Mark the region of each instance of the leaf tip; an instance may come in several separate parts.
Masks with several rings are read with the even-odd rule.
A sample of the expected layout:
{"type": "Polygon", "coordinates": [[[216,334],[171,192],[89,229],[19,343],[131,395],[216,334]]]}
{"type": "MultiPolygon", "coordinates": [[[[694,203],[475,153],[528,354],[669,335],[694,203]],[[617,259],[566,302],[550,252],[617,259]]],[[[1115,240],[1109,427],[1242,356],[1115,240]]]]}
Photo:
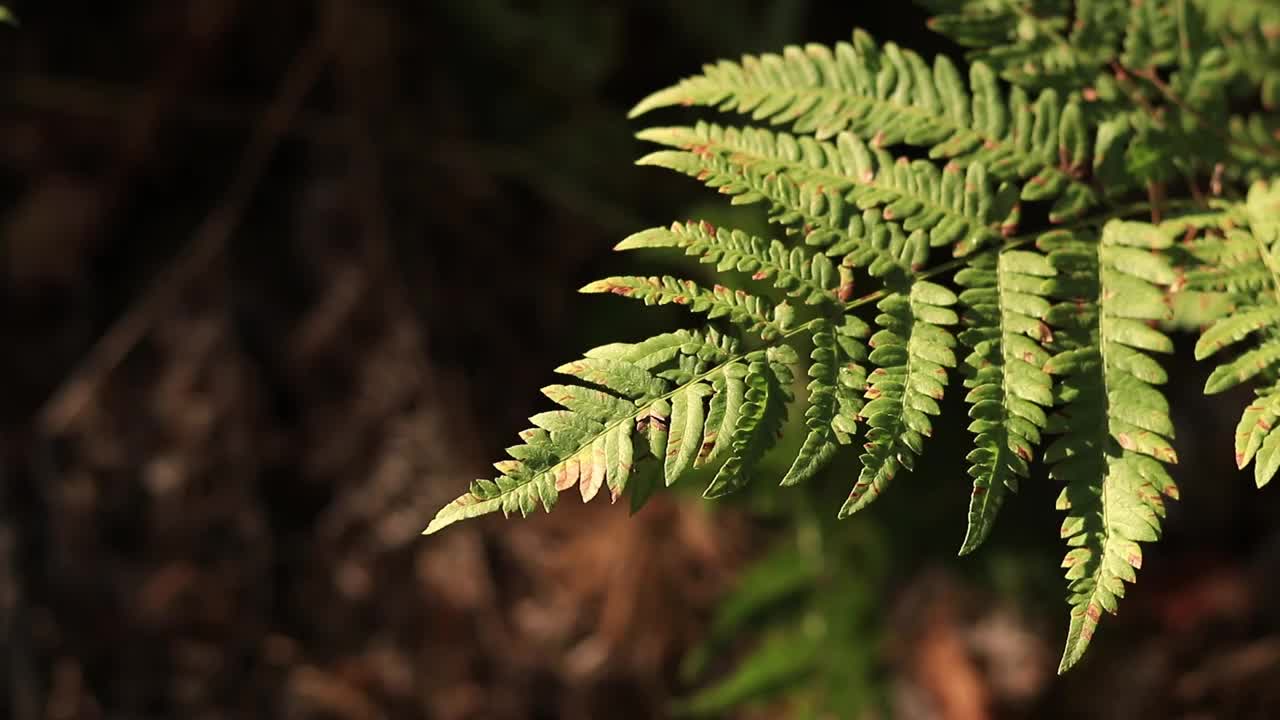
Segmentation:
{"type": "Polygon", "coordinates": [[[438,514],[435,518],[431,520],[427,527],[420,533],[425,536],[432,535],[454,523],[454,518],[443,517],[438,514]]]}

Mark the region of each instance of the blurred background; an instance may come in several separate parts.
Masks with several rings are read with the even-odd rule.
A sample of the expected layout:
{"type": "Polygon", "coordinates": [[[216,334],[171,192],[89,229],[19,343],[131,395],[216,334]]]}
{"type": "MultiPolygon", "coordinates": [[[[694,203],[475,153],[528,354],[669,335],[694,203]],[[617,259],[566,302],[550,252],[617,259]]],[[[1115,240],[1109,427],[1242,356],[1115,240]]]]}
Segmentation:
{"type": "MultiPolygon", "coordinates": [[[[706,271],[673,257],[611,258],[609,248],[631,231],[692,216],[763,228],[759,211],[732,209],[688,180],[630,164],[643,151],[624,113],[638,99],[719,57],[847,38],[854,25],[927,54],[959,52],[924,28],[925,15],[911,4],[802,0],[128,0],[7,0],[21,25],[0,28],[0,626],[0,716],[21,720],[197,718],[629,719],[687,716],[732,718],[1273,717],[1280,711],[1280,492],[1259,492],[1231,464],[1232,431],[1245,393],[1208,403],[1199,394],[1207,370],[1179,355],[1169,390],[1178,417],[1181,497],[1118,617],[1107,618],[1086,662],[1064,679],[1053,675],[1067,619],[1053,486],[1042,474],[1008,504],[993,538],[978,555],[956,560],[968,496],[963,423],[944,423],[922,466],[869,511],[838,525],[832,517],[855,472],[853,452],[810,487],[779,492],[770,482],[714,505],[680,489],[659,496],[632,518],[624,504],[562,502],[554,514],[522,521],[485,518],[425,539],[418,534],[437,509],[481,475],[537,410],[552,368],[597,343],[636,339],[692,321],[678,311],[643,312],[620,299],[575,297],[583,281],[629,269],[699,275],[706,271]]],[[[682,122],[693,116],[675,109],[651,122],[682,122]]]]}

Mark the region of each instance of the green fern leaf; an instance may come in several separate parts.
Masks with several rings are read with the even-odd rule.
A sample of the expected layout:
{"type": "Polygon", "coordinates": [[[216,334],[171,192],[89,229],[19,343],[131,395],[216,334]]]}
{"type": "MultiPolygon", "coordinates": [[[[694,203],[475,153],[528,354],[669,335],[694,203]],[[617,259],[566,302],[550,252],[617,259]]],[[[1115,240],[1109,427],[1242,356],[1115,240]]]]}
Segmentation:
{"type": "Polygon", "coordinates": [[[1255,482],[1260,488],[1269,483],[1280,469],[1280,434],[1274,431],[1280,397],[1280,386],[1274,381],[1280,369],[1280,276],[1277,272],[1277,251],[1280,247],[1280,183],[1257,182],[1251,187],[1244,208],[1248,230],[1234,230],[1213,249],[1217,252],[1216,259],[1245,257],[1254,264],[1259,280],[1239,289],[1248,291],[1243,298],[1244,305],[1253,305],[1241,312],[1228,315],[1204,330],[1196,346],[1196,359],[1203,359],[1257,335],[1257,346],[1215,368],[1206,382],[1205,394],[1219,393],[1258,376],[1265,377],[1272,386],[1259,392],[1258,398],[1243,411],[1236,433],[1235,460],[1241,469],[1254,461],[1255,482]]]}
{"type": "Polygon", "coordinates": [[[1235,65],[1258,84],[1264,108],[1273,109],[1280,105],[1280,6],[1268,0],[1195,0],[1195,5],[1204,13],[1207,29],[1224,37],[1223,46],[1231,55],[1235,65]]]}
{"type": "Polygon", "coordinates": [[[1172,64],[1177,60],[1179,48],[1179,26],[1175,3],[1159,1],[1131,4],[1124,42],[1123,61],[1126,66],[1136,68],[1146,68],[1172,64]]]}
{"type": "Polygon", "coordinates": [[[592,282],[580,289],[581,293],[609,293],[643,301],[647,305],[677,304],[687,306],[694,312],[706,313],[711,319],[724,317],[747,330],[758,333],[765,340],[777,339],[789,326],[784,304],[774,306],[767,300],[740,290],[734,290],[718,285],[709,290],[690,280],[683,280],[668,276],[660,277],[616,276],[592,282]]]}
{"type": "MultiPolygon", "coordinates": [[[[587,358],[562,366],[561,370],[607,389],[552,384],[542,392],[563,408],[532,416],[534,427],[520,434],[524,444],[507,449],[511,459],[494,463],[501,474],[496,480],[476,480],[469,492],[443,508],[426,530],[431,534],[457,521],[495,512],[530,514],[540,502],[549,512],[560,493],[577,485],[584,501],[590,501],[606,486],[615,502],[627,489],[640,454],[634,445],[637,432],[647,439],[643,450],[663,460],[668,483],[676,481],[703,449],[706,430],[703,420],[705,399],[722,389],[732,404],[734,382],[740,382],[741,355],[737,342],[714,331],[681,330],[633,344],[617,343],[589,350],[587,358]],[[660,379],[671,373],[662,368],[688,366],[678,382],[660,379]]],[[[633,492],[633,507],[641,504],[652,488],[646,485],[633,492]]]]}
{"type": "Polygon", "coordinates": [[[997,2],[985,0],[920,0],[921,4],[940,14],[930,19],[928,27],[949,37],[962,46],[973,48],[968,57],[992,63],[1008,81],[1026,87],[1072,88],[1090,83],[1122,43],[1130,5],[1127,0],[1008,0],[997,2]]]}
{"type": "MultiPolygon", "coordinates": [[[[1234,222],[1244,225],[1248,222],[1241,216],[1225,228],[1189,228],[1184,232],[1194,240],[1184,247],[1190,256],[1184,264],[1185,287],[1192,290],[1232,292],[1252,297],[1263,291],[1270,291],[1274,285],[1273,275],[1262,255],[1260,244],[1251,232],[1235,226],[1234,222]]],[[[1225,221],[1232,216],[1224,213],[1213,216],[1225,221]]]]}
{"type": "Polygon", "coordinates": [[[1260,374],[1273,371],[1280,360],[1280,279],[1277,272],[1275,254],[1280,232],[1280,183],[1270,185],[1260,182],[1254,184],[1249,193],[1245,208],[1249,230],[1236,230],[1227,236],[1236,247],[1220,249],[1219,260],[1228,253],[1249,258],[1254,263],[1256,272],[1265,272],[1263,279],[1251,287],[1257,291],[1247,300],[1257,306],[1222,319],[1204,331],[1196,346],[1196,359],[1203,359],[1254,334],[1263,335],[1256,347],[1214,369],[1204,386],[1206,394],[1220,393],[1260,374]]]}
{"type": "Polygon", "coordinates": [[[946,368],[955,367],[954,338],[944,327],[958,323],[958,316],[950,307],[957,302],[956,295],[946,288],[926,281],[920,281],[913,285],[909,297],[899,294],[890,295],[876,305],[882,313],[875,319],[881,328],[869,341],[872,351],[869,358],[877,367],[868,378],[867,405],[861,410],[868,426],[866,452],[860,457],[863,468],[855,485],[840,512],[840,517],[846,517],[866,507],[880,495],[900,469],[912,470],[915,457],[922,453],[924,438],[933,434],[929,416],[938,414],[947,378],[946,368]]]}
{"type": "Polygon", "coordinates": [[[672,409],[670,418],[669,435],[664,466],[665,479],[668,486],[673,485],[692,464],[703,444],[705,415],[704,406],[704,398],[712,392],[712,388],[702,383],[695,383],[680,390],[671,397],[672,409]]]}
{"type": "Polygon", "coordinates": [[[629,362],[600,358],[585,358],[557,367],[556,372],[573,376],[581,380],[601,386],[623,396],[633,399],[639,399],[660,395],[664,389],[663,383],[643,368],[629,362]]]}
{"type": "Polygon", "coordinates": [[[813,348],[809,370],[809,404],[805,414],[805,423],[809,431],[796,458],[781,482],[782,486],[791,486],[812,478],[831,461],[840,445],[850,442],[850,435],[856,428],[857,414],[863,407],[855,392],[865,386],[865,371],[852,362],[848,368],[840,368],[841,351],[830,325],[824,320],[817,320],[813,327],[813,348]],[[847,371],[846,379],[841,380],[842,369],[847,371]]]}
{"type": "Polygon", "coordinates": [[[765,351],[757,351],[747,356],[746,390],[740,410],[729,440],[728,456],[713,480],[704,492],[704,497],[710,499],[720,497],[743,487],[749,482],[754,467],[765,452],[774,445],[785,417],[786,403],[789,399],[787,388],[791,380],[790,371],[772,354],[780,349],[776,347],[765,351]]]}
{"type": "Polygon", "coordinates": [[[1204,331],[1194,348],[1197,361],[1203,359],[1235,343],[1260,330],[1280,323],[1280,306],[1271,305],[1253,309],[1226,317],[1204,331]]]}
{"type": "Polygon", "coordinates": [[[847,207],[863,210],[880,207],[882,218],[899,224],[908,232],[927,228],[932,247],[958,243],[965,252],[999,239],[1001,224],[1011,212],[1015,198],[1011,188],[998,195],[991,186],[982,163],[972,164],[966,174],[953,164],[944,173],[928,161],[895,160],[883,150],[869,147],[853,133],[838,133],[835,143],[754,128],[726,128],[702,122],[693,127],[652,128],[637,134],[642,139],[680,149],[647,155],[639,164],[658,165],[697,177],[724,193],[735,195],[735,202],[771,201],[781,222],[793,222],[814,216],[826,216],[829,228],[842,226],[847,207]]]}
{"type": "Polygon", "coordinates": [[[617,245],[615,250],[667,247],[684,249],[687,255],[699,256],[703,263],[715,263],[718,272],[734,271],[752,274],[754,280],[772,279],[774,286],[809,304],[829,303],[836,304],[840,302],[836,289],[839,279],[837,268],[826,256],[798,247],[789,248],[777,240],[767,241],[738,230],[715,228],[707,222],[686,224],[676,223],[669,228],[654,228],[634,234],[617,245]]]}
{"type": "Polygon", "coordinates": [[[732,434],[745,401],[747,367],[739,363],[731,363],[715,379],[713,386],[714,393],[706,420],[701,454],[695,459],[695,467],[713,463],[724,456],[731,444],[732,434]]]}
{"type": "Polygon", "coordinates": [[[1060,352],[1045,365],[1046,372],[1063,377],[1057,391],[1062,408],[1050,419],[1049,431],[1062,434],[1045,451],[1045,461],[1052,464],[1051,476],[1066,483],[1057,505],[1068,513],[1061,532],[1071,550],[1063,562],[1070,588],[1071,620],[1060,673],[1079,661],[1092,638],[1103,611],[1114,612],[1142,557],[1138,542],[1158,540],[1160,518],[1165,513],[1161,495],[1176,497],[1176,488],[1160,462],[1176,462],[1167,402],[1153,384],[1153,373],[1133,373],[1144,350],[1168,352],[1172,349],[1165,337],[1140,321],[1161,319],[1170,311],[1157,300],[1164,295],[1146,276],[1165,277],[1173,273],[1157,269],[1159,256],[1151,254],[1138,271],[1129,264],[1135,250],[1146,253],[1160,235],[1150,225],[1113,221],[1105,225],[1100,245],[1062,233],[1042,237],[1039,243],[1059,275],[1049,282],[1050,294],[1064,301],[1050,309],[1048,320],[1058,329],[1060,352]]]}
{"type": "Polygon", "coordinates": [[[485,486],[479,493],[475,488],[442,508],[424,531],[425,534],[432,534],[456,522],[500,511],[506,513],[519,512],[525,517],[534,510],[541,499],[548,512],[554,506],[556,493],[553,480],[548,476],[540,476],[536,481],[522,482],[503,476],[494,481],[483,481],[494,487],[485,486]]]}
{"type": "Polygon", "coordinates": [[[819,141],[847,130],[877,148],[901,144],[929,147],[932,158],[948,158],[963,166],[981,162],[999,180],[1024,180],[1023,200],[1059,199],[1051,215],[1055,222],[1077,217],[1097,202],[1093,189],[1075,177],[1088,169],[1064,158],[1090,157],[1080,125],[1079,109],[1067,110],[1054,90],[1046,90],[1032,103],[1018,87],[1006,98],[992,70],[982,62],[972,65],[968,88],[953,64],[942,55],[935,60],[932,70],[920,56],[890,43],[881,48],[859,30],[851,43],[840,43],[834,50],[818,45],[787,48],[782,55],[745,56],[740,64],[727,61],[705,66],[702,73],[645,98],[630,114],[634,117],[664,106],[697,104],[751,115],[753,119],[792,124],[797,133],[813,133],[819,141]]]}
{"type": "Polygon", "coordinates": [[[1272,439],[1280,434],[1275,432],[1277,420],[1280,416],[1280,382],[1259,392],[1256,400],[1245,408],[1237,427],[1235,437],[1235,459],[1238,468],[1242,469],[1257,457],[1262,458],[1255,465],[1255,476],[1257,487],[1262,487],[1269,483],[1279,469],[1276,464],[1280,460],[1275,453],[1275,443],[1280,442],[1272,439]],[[1265,444],[1268,448],[1267,453],[1260,453],[1265,444]]]}
{"type": "Polygon", "coordinates": [[[963,320],[968,327],[958,337],[973,352],[965,359],[972,376],[964,382],[970,391],[965,400],[970,403],[971,431],[976,434],[975,449],[968,455],[973,486],[967,532],[959,554],[971,553],[988,537],[1007,491],[1016,491],[1019,478],[1026,477],[1047,421],[1044,409],[1053,405],[1050,377],[1041,369],[1050,356],[1040,345],[1054,339],[1044,320],[1051,306],[1043,296],[1047,279],[1058,273],[1041,254],[1012,249],[994,257],[984,256],[956,275],[956,283],[966,288],[959,300],[969,309],[963,320]]]}
{"type": "MultiPolygon", "coordinates": [[[[1255,113],[1243,116],[1234,115],[1227,122],[1227,131],[1230,142],[1228,149],[1231,155],[1227,167],[1230,174],[1253,182],[1280,174],[1280,119],[1271,114],[1255,113]]],[[[1264,103],[1273,108],[1280,106],[1280,59],[1276,59],[1275,68],[1267,73],[1264,94],[1264,103]]],[[[1244,67],[1256,67],[1256,65],[1244,65],[1244,67]]]]}

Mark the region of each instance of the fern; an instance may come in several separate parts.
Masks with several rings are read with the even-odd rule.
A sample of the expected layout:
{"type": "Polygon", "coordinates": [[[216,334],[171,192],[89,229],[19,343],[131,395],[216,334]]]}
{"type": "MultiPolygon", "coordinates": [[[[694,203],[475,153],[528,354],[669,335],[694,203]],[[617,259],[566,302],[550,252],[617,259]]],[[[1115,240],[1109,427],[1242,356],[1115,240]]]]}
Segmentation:
{"type": "Polygon", "coordinates": [[[1280,104],[1280,6],[1266,0],[1198,0],[1198,5],[1203,8],[1209,29],[1222,37],[1224,46],[1235,62],[1259,86],[1262,103],[1268,108],[1273,109],[1280,104]]]}
{"type": "Polygon", "coordinates": [[[1061,532],[1071,549],[1063,563],[1070,583],[1071,622],[1061,668],[1065,670],[1080,659],[1095,631],[1102,611],[1115,612],[1125,581],[1133,582],[1142,557],[1137,542],[1158,540],[1159,518],[1165,513],[1160,495],[1177,496],[1172,480],[1158,462],[1177,462],[1170,440],[1174,434],[1167,401],[1153,386],[1165,382],[1165,372],[1144,351],[1171,352],[1171,340],[1142,321],[1164,319],[1170,311],[1157,284],[1171,284],[1174,273],[1165,260],[1144,248],[1167,249],[1172,240],[1149,226],[1109,221],[1099,243],[1062,235],[1042,238],[1040,244],[1057,273],[1049,292],[1065,301],[1049,310],[1050,321],[1060,328],[1058,341],[1063,349],[1044,365],[1046,373],[1064,376],[1057,390],[1061,408],[1053,417],[1049,430],[1061,435],[1045,452],[1045,461],[1053,464],[1050,475],[1066,484],[1058,500],[1058,508],[1069,512],[1061,532]]]}
{"type": "Polygon", "coordinates": [[[745,56],[741,63],[724,62],[704,67],[704,73],[648,97],[631,112],[633,117],[667,105],[706,105],[750,115],[753,119],[792,124],[796,131],[825,140],[845,130],[878,148],[900,145],[928,147],[930,157],[948,159],[963,167],[980,163],[998,180],[1023,181],[1021,196],[1025,201],[1058,198],[1051,216],[1062,221],[1082,214],[1097,201],[1094,192],[1083,180],[1091,155],[1079,102],[1062,100],[1054,90],[1046,90],[1032,102],[1019,87],[1007,94],[999,85],[994,72],[981,61],[971,66],[968,86],[955,66],[942,55],[930,66],[921,56],[888,43],[882,50],[864,33],[855,33],[852,44],[840,44],[833,50],[821,46],[791,47],[782,55],[745,56]]]}
{"type": "MultiPolygon", "coordinates": [[[[1220,0],[929,0],[935,27],[973,50],[967,71],[943,56],[932,60],[858,32],[833,48],[811,45],[714,64],[640,102],[633,117],[673,106],[702,106],[774,126],[728,126],[708,121],[642,130],[638,137],[662,147],[639,161],[695,178],[740,205],[762,205],[777,231],[768,238],[698,220],[645,230],[618,243],[617,250],[675,249],[713,268],[718,285],[671,277],[616,276],[590,283],[581,290],[685,307],[708,318],[709,326],[599,347],[558,369],[578,382],[543,389],[559,409],[537,414],[497,471],[440,511],[426,532],[490,512],[527,514],[576,486],[583,499],[629,495],[637,510],[655,489],[692,476],[707,482],[704,495],[716,498],[749,485],[782,431],[789,409],[802,410],[803,439],[780,482],[788,487],[817,479],[846,445],[861,443],[859,475],[839,480],[849,492],[838,517],[863,510],[917,463],[940,421],[946,388],[957,371],[967,391],[970,503],[961,554],[971,553],[996,531],[996,517],[1041,461],[1060,490],[1070,622],[1060,672],[1079,662],[1105,613],[1114,611],[1142,560],[1141,544],[1158,540],[1166,500],[1178,496],[1167,466],[1177,461],[1161,356],[1174,348],[1170,334],[1203,325],[1196,357],[1229,352],[1205,385],[1210,395],[1251,380],[1261,385],[1239,424],[1235,453],[1240,468],[1252,462],[1260,487],[1280,472],[1280,190],[1275,116],[1237,113],[1238,99],[1272,105],[1276,84],[1243,59],[1273,59],[1275,11],[1269,3],[1220,0]],[[802,368],[809,378],[801,400],[792,389],[802,368]]],[[[780,638],[755,670],[697,707],[710,711],[765,684],[784,685],[820,666],[820,643],[780,638]]]]}
{"type": "Polygon", "coordinates": [[[967,533],[960,552],[967,555],[988,537],[1007,491],[1016,491],[1020,478],[1027,477],[1047,421],[1045,408],[1053,406],[1052,387],[1049,375],[1042,368],[1050,357],[1042,345],[1054,339],[1044,319],[1050,308],[1045,295],[1045,279],[1058,273],[1042,255],[1021,250],[1007,250],[996,256],[985,256],[957,274],[956,283],[967,288],[959,298],[970,310],[965,319],[967,328],[959,338],[973,352],[965,359],[972,376],[964,384],[971,389],[965,400],[970,403],[971,431],[975,433],[975,448],[970,454],[970,476],[974,478],[967,533]]]}
{"type": "Polygon", "coordinates": [[[1244,221],[1248,223],[1248,231],[1239,231],[1233,236],[1258,272],[1249,284],[1239,283],[1244,310],[1224,317],[1203,332],[1195,347],[1196,359],[1203,359],[1249,339],[1253,348],[1216,367],[1206,382],[1206,394],[1219,393],[1260,376],[1266,384],[1258,393],[1258,399],[1244,410],[1236,434],[1236,464],[1242,469],[1254,461],[1256,482],[1259,487],[1266,485],[1280,469],[1280,433],[1273,432],[1280,395],[1280,285],[1277,250],[1280,245],[1280,182],[1269,185],[1259,182],[1250,189],[1245,207],[1244,221]]]}
{"type": "Polygon", "coordinates": [[[1121,42],[1130,12],[1130,3],[1126,0],[1009,0],[1002,2],[979,0],[926,0],[922,4],[939,13],[930,22],[930,27],[949,36],[963,46],[971,48],[970,57],[983,60],[997,67],[1005,79],[1025,87],[1054,87],[1073,89],[1089,84],[1113,56],[1115,47],[1121,42]]]}
{"type": "Polygon", "coordinates": [[[864,508],[878,497],[900,469],[912,469],[916,457],[923,452],[924,438],[933,434],[929,415],[937,415],[947,380],[947,368],[957,365],[953,350],[955,339],[944,327],[958,323],[957,315],[949,307],[957,302],[955,295],[944,287],[922,280],[913,285],[909,296],[894,293],[876,304],[881,313],[875,320],[881,328],[868,342],[872,349],[868,359],[877,366],[868,379],[867,404],[861,411],[868,425],[866,451],[860,458],[863,468],[854,487],[839,514],[844,517],[864,508]]]}

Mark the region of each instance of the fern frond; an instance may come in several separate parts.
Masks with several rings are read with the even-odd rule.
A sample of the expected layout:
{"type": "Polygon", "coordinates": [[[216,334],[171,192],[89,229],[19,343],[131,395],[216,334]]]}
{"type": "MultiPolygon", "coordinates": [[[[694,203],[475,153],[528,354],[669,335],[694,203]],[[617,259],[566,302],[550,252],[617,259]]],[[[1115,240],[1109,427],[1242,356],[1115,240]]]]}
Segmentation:
{"type": "Polygon", "coordinates": [[[583,293],[609,293],[642,301],[647,305],[676,304],[686,306],[693,312],[704,313],[711,319],[723,317],[751,332],[757,333],[765,340],[775,339],[788,329],[793,311],[785,302],[775,306],[767,300],[742,290],[734,290],[718,285],[710,289],[703,288],[694,281],[678,279],[670,276],[614,276],[589,283],[579,290],[583,293]]]}
{"type": "Polygon", "coordinates": [[[1236,429],[1235,456],[1237,467],[1242,469],[1255,459],[1255,484],[1260,488],[1268,484],[1280,469],[1280,432],[1276,432],[1277,419],[1280,415],[1280,382],[1258,392],[1258,398],[1245,409],[1236,429]]]}
{"type": "MultiPolygon", "coordinates": [[[[809,431],[793,464],[781,482],[783,486],[795,485],[812,477],[830,462],[839,446],[850,443],[864,404],[859,394],[866,389],[866,370],[846,354],[837,340],[837,333],[843,332],[847,341],[866,336],[865,329],[860,328],[851,334],[848,326],[834,331],[825,319],[815,321],[812,338],[814,347],[808,372],[811,380],[808,386],[809,402],[805,415],[805,423],[809,431]]],[[[865,353],[855,352],[859,359],[865,353]]]]}
{"type": "Polygon", "coordinates": [[[966,535],[959,554],[969,554],[988,537],[1007,491],[1016,491],[1019,479],[1027,476],[1047,420],[1044,408],[1054,405],[1050,376],[1041,369],[1050,356],[1042,346],[1054,337],[1044,320],[1051,306],[1044,297],[1046,280],[1058,273],[1041,254],[1011,249],[996,256],[983,256],[956,275],[956,283],[966,288],[958,299],[968,309],[962,319],[967,326],[958,339],[972,351],[965,361],[972,375],[965,382],[972,421],[969,430],[975,433],[975,448],[968,456],[973,484],[966,535]]]}
{"type": "Polygon", "coordinates": [[[632,235],[615,246],[615,250],[668,247],[683,249],[687,255],[700,257],[701,262],[715,264],[718,272],[734,271],[752,274],[754,280],[773,279],[773,285],[808,304],[839,304],[838,286],[840,280],[838,270],[828,257],[800,247],[789,247],[776,240],[768,241],[741,231],[715,227],[704,221],[700,223],[675,223],[669,228],[654,228],[632,235]]]}
{"type": "MultiPolygon", "coordinates": [[[[1157,540],[1167,499],[1179,493],[1164,465],[1177,463],[1169,405],[1159,388],[1169,376],[1153,355],[1173,350],[1165,331],[1203,328],[1195,356],[1226,355],[1205,384],[1211,394],[1257,379],[1261,388],[1236,427],[1235,457],[1241,469],[1252,462],[1258,486],[1280,472],[1280,178],[1256,182],[1240,203],[1241,180],[1280,174],[1280,125],[1267,114],[1232,116],[1234,102],[1261,90],[1266,109],[1280,98],[1280,6],[1264,0],[922,0],[939,13],[932,24],[976,51],[966,71],[943,56],[931,60],[861,33],[831,48],[814,45],[714,64],[637,104],[633,116],[668,106],[698,104],[789,130],[707,124],[645,129],[638,137],[664,146],[638,161],[689,175],[741,204],[763,204],[778,239],[692,221],[635,233],[615,249],[669,248],[765,285],[768,296],[671,277],[611,276],[581,288],[661,304],[680,304],[756,336],[744,342],[715,331],[685,331],[597,347],[556,370],[577,382],[543,388],[559,408],[535,415],[492,479],[478,480],[430,523],[427,533],[477,515],[550,509],[574,485],[585,502],[607,489],[613,501],[627,493],[635,510],[656,490],[701,470],[712,476],[703,495],[716,497],[746,486],[782,433],[804,340],[811,340],[803,441],[781,484],[794,485],[818,475],[843,445],[861,441],[860,472],[838,514],[842,519],[874,502],[901,469],[913,470],[938,417],[958,342],[966,347],[964,381],[974,447],[967,457],[972,490],[962,555],[987,539],[1003,504],[1039,459],[1058,482],[1071,620],[1059,671],[1078,663],[1105,612],[1113,612],[1142,562],[1141,543],[1157,540]],[[937,279],[957,269],[958,297],[937,279]],[[875,331],[858,317],[876,301],[875,331]],[[1018,235],[1024,213],[1036,231],[1018,235]],[[853,293],[866,274],[873,287],[853,293]],[[1126,221],[1150,213],[1154,224],[1126,221]],[[954,258],[937,264],[940,247],[954,258]]],[[[764,669],[712,698],[707,710],[825,667],[825,645],[810,637],[800,655],[764,653],[764,669]]]]}
{"type": "Polygon", "coordinates": [[[1245,409],[1237,428],[1235,460],[1241,470],[1253,460],[1256,483],[1260,487],[1268,483],[1280,468],[1280,434],[1273,431],[1280,400],[1280,385],[1275,379],[1280,371],[1280,272],[1277,268],[1277,252],[1280,248],[1280,182],[1271,183],[1257,182],[1250,189],[1244,206],[1248,230],[1237,230],[1229,235],[1253,261],[1259,278],[1246,289],[1254,291],[1243,296],[1247,309],[1224,317],[1204,330],[1195,347],[1196,359],[1203,359],[1244,341],[1256,338],[1256,345],[1239,356],[1216,367],[1207,379],[1204,392],[1208,394],[1219,393],[1259,376],[1265,378],[1271,386],[1258,392],[1258,398],[1245,409]]]}
{"type": "Polygon", "coordinates": [[[860,458],[863,468],[853,489],[840,511],[840,517],[846,517],[864,508],[878,497],[901,468],[912,470],[915,457],[923,452],[924,438],[933,434],[929,415],[938,415],[947,379],[946,368],[957,365],[953,350],[955,339],[945,326],[955,325],[959,318],[951,308],[957,301],[956,295],[945,287],[926,281],[917,281],[908,295],[892,294],[876,304],[881,313],[875,320],[881,329],[871,337],[869,360],[878,367],[868,376],[867,403],[861,413],[868,425],[865,452],[860,458]]]}
{"type": "Polygon", "coordinates": [[[762,351],[757,351],[747,356],[746,390],[737,420],[728,438],[729,442],[727,458],[703,494],[708,499],[722,496],[746,485],[761,456],[775,444],[785,417],[786,405],[791,399],[789,387],[794,377],[787,365],[795,362],[794,352],[784,346],[778,346],[762,351]],[[790,358],[778,353],[790,353],[790,358]]]}
{"type": "Polygon", "coordinates": [[[740,63],[725,61],[703,67],[703,72],[646,98],[631,112],[632,117],[670,105],[702,105],[751,115],[753,119],[792,124],[797,133],[812,133],[819,139],[831,138],[846,130],[877,148],[901,144],[930,148],[930,157],[950,159],[963,167],[980,162],[998,180],[1024,180],[1021,196],[1026,201],[1058,199],[1050,215],[1056,222],[1079,216],[1096,203],[1095,193],[1083,180],[1092,157],[1080,107],[1075,100],[1063,102],[1053,89],[1043,91],[1033,103],[1019,87],[1006,97],[992,69],[981,61],[972,65],[967,87],[956,67],[943,55],[935,59],[932,69],[919,55],[889,43],[882,48],[859,30],[851,43],[839,43],[834,50],[818,45],[787,48],[782,55],[745,56],[740,63]]]}
{"type": "MultiPolygon", "coordinates": [[[[583,359],[564,365],[558,370],[606,389],[572,385],[550,385],[542,393],[563,408],[534,415],[530,421],[536,426],[520,434],[524,443],[507,449],[511,459],[494,464],[501,474],[496,480],[477,479],[468,492],[442,509],[426,530],[429,535],[457,521],[495,512],[530,514],[540,502],[548,512],[555,504],[559,493],[577,485],[585,502],[593,499],[606,485],[615,501],[626,490],[635,464],[647,452],[662,460],[667,484],[675,483],[699,455],[711,452],[705,437],[715,429],[703,421],[703,404],[708,396],[732,395],[731,387],[744,376],[741,360],[764,353],[742,355],[736,341],[713,330],[698,332],[681,330],[633,344],[616,343],[589,350],[583,359]],[[644,435],[649,443],[636,447],[636,435],[644,435]]],[[[740,402],[734,404],[732,415],[736,418],[740,402]]]]}
{"type": "Polygon", "coordinates": [[[1153,0],[1146,2],[1130,4],[1127,26],[1123,44],[1123,63],[1132,68],[1148,68],[1172,64],[1177,60],[1179,49],[1179,19],[1178,12],[1181,1],[1153,0]]]}
{"type": "MultiPolygon", "coordinates": [[[[1231,143],[1229,147],[1231,154],[1230,170],[1232,175],[1252,182],[1280,174],[1280,118],[1255,113],[1245,116],[1233,116],[1228,121],[1227,130],[1231,143]]],[[[1280,61],[1276,70],[1267,77],[1275,84],[1275,97],[1270,102],[1280,107],[1280,61]]]]}
{"type": "Polygon", "coordinates": [[[741,203],[771,200],[778,221],[820,223],[831,229],[840,227],[849,211],[879,208],[882,219],[899,224],[907,233],[924,229],[932,247],[961,243],[961,253],[997,240],[1016,199],[1010,191],[996,193],[981,164],[972,164],[964,174],[955,164],[940,172],[930,161],[895,160],[883,150],[870,147],[852,133],[839,133],[834,143],[755,128],[726,128],[705,122],[691,127],[652,128],[637,134],[642,139],[680,149],[678,153],[658,152],[641,159],[640,164],[658,165],[695,176],[741,203]]]}
{"type": "Polygon", "coordinates": [[[1209,30],[1220,35],[1223,45],[1231,55],[1237,67],[1244,71],[1259,86],[1264,107],[1272,109],[1280,105],[1280,5],[1266,0],[1195,0],[1195,4],[1204,12],[1209,30]]]}
{"type": "Polygon", "coordinates": [[[1155,386],[1166,381],[1166,374],[1146,352],[1170,352],[1173,346],[1165,335],[1143,323],[1164,318],[1170,311],[1158,286],[1172,283],[1175,274],[1163,258],[1148,249],[1172,246],[1172,240],[1153,226],[1112,220],[1105,225],[1100,244],[1061,233],[1045,236],[1038,242],[1059,274],[1049,282],[1051,295],[1063,301],[1051,309],[1047,318],[1058,330],[1057,344],[1063,349],[1044,366],[1048,373],[1063,377],[1056,391],[1062,407],[1050,420],[1049,430],[1060,435],[1045,451],[1045,461],[1052,464],[1051,476],[1066,483],[1057,506],[1068,513],[1060,532],[1071,548],[1063,562],[1070,588],[1071,620],[1060,672],[1067,670],[1083,656],[1104,611],[1114,613],[1126,581],[1133,582],[1142,557],[1138,542],[1158,540],[1160,519],[1164,514],[1163,495],[1176,498],[1176,488],[1161,463],[1176,463],[1176,454],[1168,440],[1174,433],[1167,402],[1155,386]]]}
{"type": "Polygon", "coordinates": [[[1112,57],[1122,42],[1130,5],[1126,0],[1006,0],[999,2],[984,0],[919,0],[919,4],[939,14],[928,20],[930,28],[947,36],[962,46],[970,48],[969,58],[990,63],[1007,80],[1022,87],[1072,89],[1089,84],[1112,57]]]}

